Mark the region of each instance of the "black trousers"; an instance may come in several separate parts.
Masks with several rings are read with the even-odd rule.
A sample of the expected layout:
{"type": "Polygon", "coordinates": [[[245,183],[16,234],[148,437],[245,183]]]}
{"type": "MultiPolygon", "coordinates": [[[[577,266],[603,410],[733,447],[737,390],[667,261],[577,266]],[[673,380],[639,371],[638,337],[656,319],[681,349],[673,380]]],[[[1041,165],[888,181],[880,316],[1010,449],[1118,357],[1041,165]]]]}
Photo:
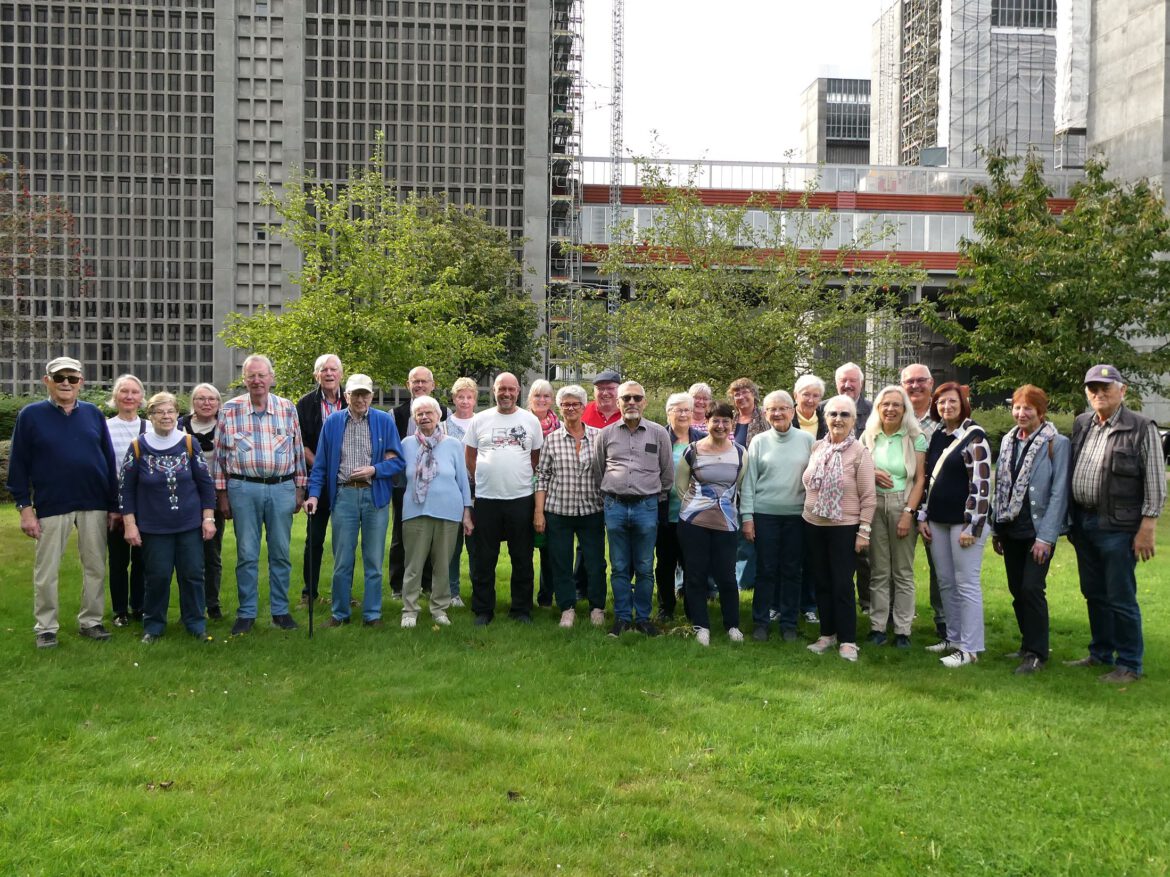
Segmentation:
{"type": "Polygon", "coordinates": [[[472,611],[477,616],[494,617],[496,601],[496,568],[502,543],[507,542],[511,565],[511,596],[510,617],[532,617],[534,575],[533,564],[534,539],[533,518],[535,503],[533,494],[520,498],[508,500],[476,499],[474,508],[475,528],[472,538],[477,542],[472,575],[472,611]]]}
{"type": "Polygon", "coordinates": [[[214,516],[216,529],[215,536],[210,540],[203,542],[204,567],[204,592],[205,606],[206,610],[220,609],[220,589],[222,574],[222,543],[225,526],[225,517],[216,509],[214,516]]]}
{"type": "Polygon", "coordinates": [[[1027,652],[1035,655],[1043,661],[1047,661],[1049,656],[1049,617],[1046,596],[1046,579],[1051,562],[1051,554],[1042,566],[1036,563],[1031,552],[1033,541],[1001,537],[1000,542],[1002,547],[1008,586],[1013,599],[1013,607],[1021,635],[1021,652],[1027,652]]]}
{"type": "Polygon", "coordinates": [[[738,543],[738,531],[718,531],[680,521],[678,525],[678,539],[684,558],[684,593],[688,618],[696,628],[710,628],[707,598],[709,578],[713,578],[718,589],[722,618],[725,629],[739,628],[739,592],[735,575],[735,568],[738,543]]]}
{"type": "Polygon", "coordinates": [[[139,614],[143,612],[145,590],[144,573],[145,569],[140,547],[132,547],[126,542],[122,525],[120,520],[107,536],[109,582],[112,615],[139,614]]]}
{"type": "Polygon", "coordinates": [[[655,577],[659,611],[666,616],[673,615],[677,607],[677,598],[675,588],[675,571],[682,559],[678,536],[678,523],[663,522],[660,516],[656,537],[655,552],[656,560],[655,577]]]}
{"type": "MultiPolygon", "coordinates": [[[[320,579],[320,571],[331,509],[328,491],[324,490],[318,500],[317,510],[313,516],[305,515],[306,523],[306,538],[303,556],[303,582],[302,597],[314,599],[318,598],[320,579]]],[[[208,597],[208,607],[214,605],[208,597]]],[[[219,605],[217,599],[215,605],[219,605]]]]}
{"type": "Polygon", "coordinates": [[[868,555],[854,555],[856,568],[856,582],[857,600],[861,608],[868,611],[870,604],[870,583],[871,573],[868,555]]]}
{"type": "Polygon", "coordinates": [[[822,636],[836,636],[839,643],[855,643],[857,627],[856,607],[853,582],[857,556],[854,548],[859,525],[833,526],[818,526],[806,522],[804,533],[804,555],[806,567],[812,574],[816,583],[817,604],[822,636]]]}

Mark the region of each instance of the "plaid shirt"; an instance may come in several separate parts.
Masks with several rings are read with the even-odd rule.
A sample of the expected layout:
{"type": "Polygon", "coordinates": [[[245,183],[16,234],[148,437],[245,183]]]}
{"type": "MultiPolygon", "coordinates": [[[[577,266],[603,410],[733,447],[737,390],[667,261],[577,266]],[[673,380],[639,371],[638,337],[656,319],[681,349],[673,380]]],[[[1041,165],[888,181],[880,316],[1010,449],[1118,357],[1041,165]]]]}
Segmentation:
{"type": "Polygon", "coordinates": [[[585,424],[585,432],[578,451],[577,439],[569,435],[563,426],[546,436],[536,471],[536,490],[546,492],[545,511],[563,516],[581,516],[600,512],[604,509],[599,480],[593,466],[594,444],[599,430],[585,424]]]}
{"type": "Polygon", "coordinates": [[[250,397],[245,394],[227,402],[222,406],[217,423],[213,474],[216,490],[225,490],[230,474],[252,477],[277,477],[293,474],[296,488],[307,487],[305,456],[295,405],[290,401],[269,393],[267,409],[254,414],[250,397]]]}
{"type": "Polygon", "coordinates": [[[368,414],[358,417],[349,411],[341,446],[338,476],[338,484],[350,483],[353,470],[370,464],[372,449],[368,414]]]}
{"type": "MultiPolygon", "coordinates": [[[[1073,465],[1072,482],[1072,498],[1078,505],[1093,510],[1099,505],[1105,453],[1109,436],[1122,410],[1121,406],[1103,424],[1094,413],[1087,429],[1081,449],[1073,465]]],[[[1151,421],[1148,425],[1146,435],[1140,443],[1144,473],[1141,516],[1153,518],[1159,516],[1165,500],[1165,475],[1157,426],[1151,421]]]]}

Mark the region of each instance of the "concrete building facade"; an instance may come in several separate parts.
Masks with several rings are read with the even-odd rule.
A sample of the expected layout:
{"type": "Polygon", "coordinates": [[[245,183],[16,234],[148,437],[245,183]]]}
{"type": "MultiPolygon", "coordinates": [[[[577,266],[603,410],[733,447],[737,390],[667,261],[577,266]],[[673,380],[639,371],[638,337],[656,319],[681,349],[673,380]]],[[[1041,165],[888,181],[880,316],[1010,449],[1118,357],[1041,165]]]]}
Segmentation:
{"type": "Polygon", "coordinates": [[[801,137],[803,153],[799,160],[807,163],[856,164],[868,163],[870,150],[870,81],[864,79],[818,78],[806,88],[801,97],[802,116],[801,137]]]}

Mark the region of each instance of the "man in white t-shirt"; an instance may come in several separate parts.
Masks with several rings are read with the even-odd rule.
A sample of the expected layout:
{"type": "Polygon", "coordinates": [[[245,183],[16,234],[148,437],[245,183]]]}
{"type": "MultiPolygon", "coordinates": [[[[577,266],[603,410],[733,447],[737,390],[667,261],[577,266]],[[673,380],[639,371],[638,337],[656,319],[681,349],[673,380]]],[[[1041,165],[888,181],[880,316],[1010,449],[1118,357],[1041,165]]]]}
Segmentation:
{"type": "Polygon", "coordinates": [[[494,617],[496,599],[495,577],[501,542],[507,541],[512,568],[510,617],[522,623],[531,623],[533,596],[533,515],[535,506],[533,475],[543,441],[542,429],[536,417],[518,406],[520,386],[514,374],[504,372],[497,377],[492,388],[497,406],[473,416],[464,438],[467,472],[474,485],[475,501],[474,507],[476,548],[472,572],[472,606],[476,625],[488,625],[494,617]]]}

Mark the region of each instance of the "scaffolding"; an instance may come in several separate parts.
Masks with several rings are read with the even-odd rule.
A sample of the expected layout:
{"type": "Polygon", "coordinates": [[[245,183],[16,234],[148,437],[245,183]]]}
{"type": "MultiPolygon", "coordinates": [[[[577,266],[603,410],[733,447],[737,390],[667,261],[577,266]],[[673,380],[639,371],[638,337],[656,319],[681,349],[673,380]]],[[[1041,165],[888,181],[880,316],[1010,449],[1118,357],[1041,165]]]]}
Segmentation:
{"type": "Polygon", "coordinates": [[[901,21],[900,101],[901,105],[899,139],[899,163],[905,165],[918,165],[922,149],[937,145],[940,99],[940,70],[941,6],[940,0],[902,0],[901,21]]]}

